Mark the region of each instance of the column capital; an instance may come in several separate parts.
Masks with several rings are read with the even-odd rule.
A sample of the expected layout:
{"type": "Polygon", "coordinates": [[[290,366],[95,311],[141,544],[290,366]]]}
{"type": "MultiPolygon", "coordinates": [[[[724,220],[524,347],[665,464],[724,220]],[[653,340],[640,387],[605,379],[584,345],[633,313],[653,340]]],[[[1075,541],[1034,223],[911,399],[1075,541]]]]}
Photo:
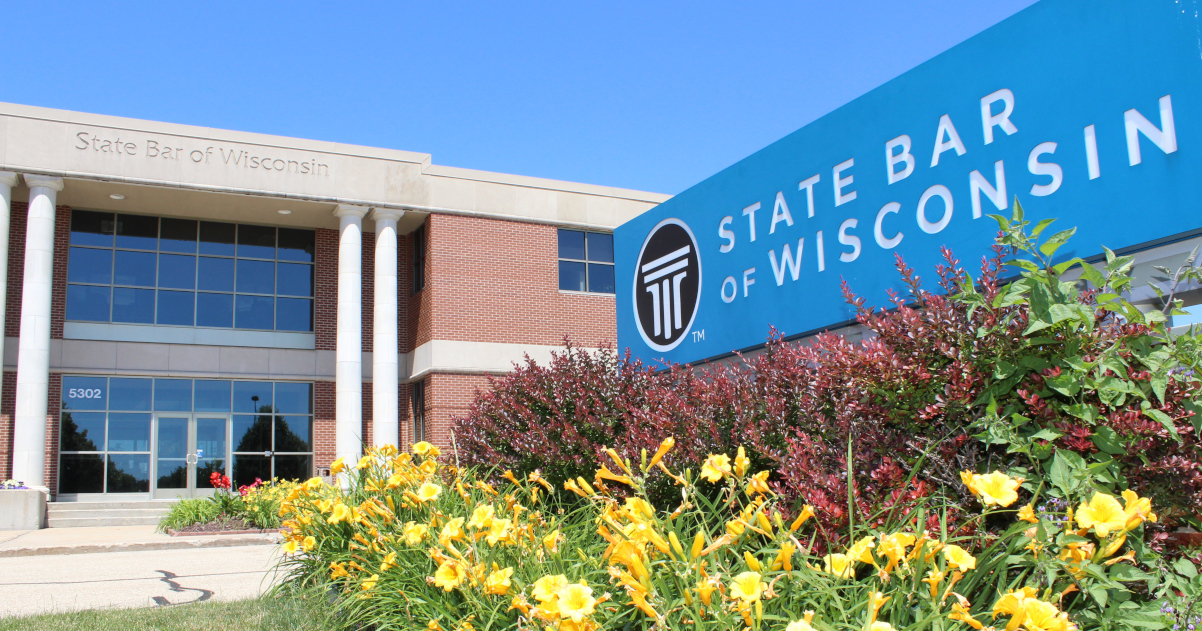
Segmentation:
{"type": "Polygon", "coordinates": [[[29,174],[24,174],[24,180],[29,188],[38,187],[48,188],[55,191],[59,191],[63,190],[64,182],[62,178],[58,177],[29,174]]]}
{"type": "Polygon", "coordinates": [[[340,218],[344,216],[349,216],[357,218],[362,218],[367,214],[370,208],[366,206],[343,204],[338,204],[334,210],[333,215],[340,218]]]}
{"type": "Polygon", "coordinates": [[[404,210],[384,208],[377,208],[372,208],[371,219],[375,221],[384,220],[391,220],[395,221],[400,219],[405,214],[404,210]]]}
{"type": "Polygon", "coordinates": [[[10,171],[0,171],[0,185],[6,185],[10,187],[18,186],[18,174],[10,171]]]}

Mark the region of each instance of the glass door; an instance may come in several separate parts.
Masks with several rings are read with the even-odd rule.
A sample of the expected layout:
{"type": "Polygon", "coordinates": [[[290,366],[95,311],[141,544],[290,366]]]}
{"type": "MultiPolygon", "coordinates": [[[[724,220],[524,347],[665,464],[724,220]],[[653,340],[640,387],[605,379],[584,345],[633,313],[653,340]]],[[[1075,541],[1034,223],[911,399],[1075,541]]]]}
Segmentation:
{"type": "Polygon", "coordinates": [[[228,447],[229,417],[200,414],[195,415],[172,413],[165,413],[155,417],[155,466],[153,495],[155,499],[185,498],[211,495],[216,491],[209,481],[213,472],[228,475],[229,452],[228,447]]]}

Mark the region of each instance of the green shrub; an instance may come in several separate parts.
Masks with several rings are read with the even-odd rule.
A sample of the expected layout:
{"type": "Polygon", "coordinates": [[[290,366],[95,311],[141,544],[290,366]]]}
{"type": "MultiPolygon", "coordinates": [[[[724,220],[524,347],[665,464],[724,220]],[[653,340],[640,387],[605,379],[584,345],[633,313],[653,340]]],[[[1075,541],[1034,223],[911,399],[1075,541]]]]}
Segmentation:
{"type": "Polygon", "coordinates": [[[170,530],[181,530],[194,524],[211,522],[217,519],[221,514],[220,507],[208,498],[195,498],[191,499],[182,499],[175,503],[159,523],[158,529],[161,533],[170,530]]]}

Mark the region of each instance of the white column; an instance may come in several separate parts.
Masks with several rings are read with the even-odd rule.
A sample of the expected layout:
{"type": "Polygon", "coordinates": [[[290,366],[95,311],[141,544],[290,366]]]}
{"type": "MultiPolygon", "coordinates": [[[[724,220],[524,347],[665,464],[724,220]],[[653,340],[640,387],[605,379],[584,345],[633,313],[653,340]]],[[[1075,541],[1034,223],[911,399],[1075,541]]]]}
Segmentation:
{"type": "Polygon", "coordinates": [[[18,184],[18,175],[12,172],[0,171],[0,201],[4,204],[0,208],[0,393],[3,388],[3,380],[2,359],[4,354],[7,301],[7,269],[9,249],[11,206],[11,189],[18,184]]]}
{"type": "Polygon", "coordinates": [[[13,476],[32,488],[46,488],[44,465],[47,440],[46,434],[48,403],[51,309],[56,193],[63,189],[63,179],[25,174],[25,180],[30,189],[24,264],[16,394],[13,459],[13,476]]]}
{"type": "Polygon", "coordinates": [[[340,221],[338,265],[336,357],[336,456],[343,459],[352,467],[362,453],[362,221],[368,207],[339,204],[333,213],[340,221]]]}
{"type": "Polygon", "coordinates": [[[373,445],[378,446],[388,444],[397,445],[400,441],[399,433],[398,304],[397,220],[403,215],[403,211],[375,208],[372,214],[376,224],[376,241],[374,258],[373,370],[373,445]]]}

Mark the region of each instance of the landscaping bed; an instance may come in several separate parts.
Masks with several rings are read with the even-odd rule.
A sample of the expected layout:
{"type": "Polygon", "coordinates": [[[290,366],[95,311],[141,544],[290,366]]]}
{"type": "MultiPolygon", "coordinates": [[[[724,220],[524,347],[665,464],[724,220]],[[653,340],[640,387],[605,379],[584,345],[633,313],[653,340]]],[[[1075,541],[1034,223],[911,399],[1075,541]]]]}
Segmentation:
{"type": "Polygon", "coordinates": [[[228,477],[215,472],[209,479],[216,491],[214,495],[203,498],[184,499],[175,503],[159,523],[159,530],[173,536],[187,536],[221,534],[248,534],[265,532],[280,528],[279,508],[284,497],[297,486],[295,482],[273,480],[266,482],[257,479],[254,484],[241,486],[235,493],[228,477]]]}

